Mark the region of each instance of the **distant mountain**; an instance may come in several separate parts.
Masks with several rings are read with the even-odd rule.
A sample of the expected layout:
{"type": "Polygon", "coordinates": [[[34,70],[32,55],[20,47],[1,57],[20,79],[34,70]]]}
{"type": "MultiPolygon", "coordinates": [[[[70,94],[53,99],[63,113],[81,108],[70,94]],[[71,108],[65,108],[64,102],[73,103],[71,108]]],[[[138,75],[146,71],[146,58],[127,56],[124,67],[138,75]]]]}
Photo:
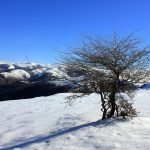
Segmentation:
{"type": "Polygon", "coordinates": [[[0,99],[1,101],[6,100],[15,99],[30,98],[40,96],[46,96],[58,93],[65,92],[69,91],[73,86],[73,84],[65,79],[65,77],[69,76],[65,73],[65,67],[62,65],[52,65],[48,64],[44,65],[33,63],[12,63],[0,62],[0,99]]]}

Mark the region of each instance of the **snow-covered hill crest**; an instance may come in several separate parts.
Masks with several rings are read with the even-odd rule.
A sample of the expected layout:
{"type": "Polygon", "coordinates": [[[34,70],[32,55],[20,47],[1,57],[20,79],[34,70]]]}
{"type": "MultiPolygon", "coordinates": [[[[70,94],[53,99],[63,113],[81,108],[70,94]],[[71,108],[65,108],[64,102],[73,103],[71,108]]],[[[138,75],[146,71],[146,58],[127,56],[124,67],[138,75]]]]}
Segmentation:
{"type": "Polygon", "coordinates": [[[1,102],[0,109],[1,116],[0,117],[0,149],[6,150],[11,149],[42,150],[112,150],[110,149],[119,150],[150,150],[150,103],[149,99],[150,95],[150,90],[138,90],[135,99],[135,106],[140,113],[139,116],[133,119],[121,120],[116,120],[112,119],[104,121],[98,121],[101,117],[100,109],[99,96],[95,94],[77,100],[73,106],[74,107],[70,107],[65,105],[65,97],[69,95],[64,93],[51,96],[47,97],[41,97],[28,100],[15,101],[11,101],[1,102]]]}
{"type": "Polygon", "coordinates": [[[61,78],[67,75],[63,72],[64,68],[62,65],[42,65],[34,63],[8,63],[0,62],[0,85],[5,85],[18,81],[26,80],[31,78],[31,79],[35,78],[35,81],[38,76],[41,76],[45,74],[47,75],[47,78],[51,76],[52,77],[57,78],[61,78]],[[9,82],[6,81],[9,80],[9,82]]]}

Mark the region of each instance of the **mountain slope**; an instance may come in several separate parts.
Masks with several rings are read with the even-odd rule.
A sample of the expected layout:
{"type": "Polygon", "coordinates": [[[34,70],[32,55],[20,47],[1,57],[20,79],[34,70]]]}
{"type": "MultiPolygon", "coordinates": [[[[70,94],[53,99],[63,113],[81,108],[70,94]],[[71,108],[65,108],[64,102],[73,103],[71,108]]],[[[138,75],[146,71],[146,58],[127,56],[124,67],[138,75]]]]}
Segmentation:
{"type": "Polygon", "coordinates": [[[116,120],[112,119],[103,121],[98,121],[101,116],[100,109],[99,96],[95,94],[90,94],[92,95],[77,100],[72,107],[66,106],[65,103],[65,97],[70,94],[59,94],[47,97],[40,97],[26,100],[16,101],[9,101],[1,102],[0,109],[0,149],[21,149],[32,150],[36,149],[41,150],[108,150],[112,149],[119,150],[150,150],[150,145],[149,141],[150,137],[150,90],[138,90],[135,99],[135,107],[141,112],[138,117],[133,119],[121,120],[116,120]]]}

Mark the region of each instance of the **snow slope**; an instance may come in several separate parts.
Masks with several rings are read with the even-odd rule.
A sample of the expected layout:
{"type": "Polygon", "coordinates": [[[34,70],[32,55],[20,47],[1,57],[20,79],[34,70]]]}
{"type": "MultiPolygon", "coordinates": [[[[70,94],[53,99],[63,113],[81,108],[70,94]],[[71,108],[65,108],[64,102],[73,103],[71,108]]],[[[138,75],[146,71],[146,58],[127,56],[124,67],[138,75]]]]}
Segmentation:
{"type": "Polygon", "coordinates": [[[29,73],[24,70],[20,69],[15,69],[17,70],[13,70],[9,72],[6,72],[0,73],[1,77],[0,78],[0,85],[7,85],[13,83],[17,81],[20,81],[28,79],[31,77],[29,73]]]}
{"type": "Polygon", "coordinates": [[[18,149],[33,150],[150,150],[150,90],[138,90],[135,99],[135,107],[141,112],[137,118],[132,119],[128,119],[124,121],[111,119],[103,121],[98,121],[101,116],[100,109],[99,96],[95,94],[79,99],[75,102],[73,107],[65,106],[65,97],[69,95],[65,93],[63,94],[59,94],[47,97],[42,97],[25,100],[15,101],[9,101],[1,102],[0,109],[0,149],[3,150],[13,149],[20,150],[18,149]]]}

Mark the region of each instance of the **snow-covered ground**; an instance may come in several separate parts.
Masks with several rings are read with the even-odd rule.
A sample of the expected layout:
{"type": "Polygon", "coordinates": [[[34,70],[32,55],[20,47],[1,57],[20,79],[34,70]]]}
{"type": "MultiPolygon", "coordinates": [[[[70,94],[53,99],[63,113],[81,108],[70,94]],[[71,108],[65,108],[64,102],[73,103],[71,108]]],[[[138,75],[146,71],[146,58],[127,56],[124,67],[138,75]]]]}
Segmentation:
{"type": "Polygon", "coordinates": [[[121,120],[116,120],[118,121],[112,119],[103,121],[98,121],[101,116],[100,109],[99,96],[95,94],[90,94],[92,95],[77,100],[72,107],[66,106],[65,103],[65,97],[69,95],[65,93],[63,94],[59,94],[47,97],[42,97],[25,100],[21,100],[0,102],[0,149],[6,150],[10,149],[14,149],[18,150],[20,149],[33,150],[138,150],[150,150],[150,90],[138,90],[135,99],[135,106],[139,112],[140,110],[139,116],[133,119],[121,120]]]}

